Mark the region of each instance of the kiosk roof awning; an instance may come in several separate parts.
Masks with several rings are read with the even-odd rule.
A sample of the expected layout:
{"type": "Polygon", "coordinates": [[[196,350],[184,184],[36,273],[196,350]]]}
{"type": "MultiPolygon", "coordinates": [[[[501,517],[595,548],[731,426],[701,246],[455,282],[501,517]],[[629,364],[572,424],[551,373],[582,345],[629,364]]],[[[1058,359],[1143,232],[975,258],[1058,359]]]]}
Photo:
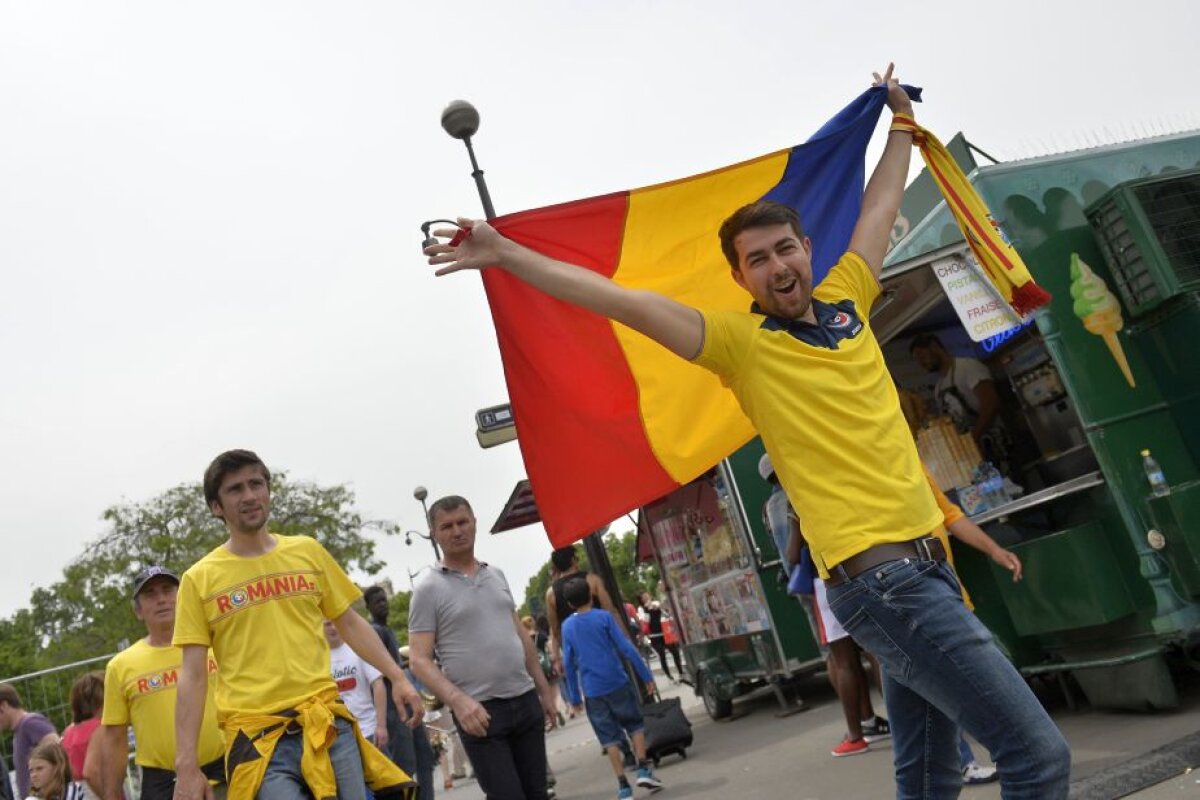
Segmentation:
{"type": "Polygon", "coordinates": [[[528,478],[518,482],[496,521],[489,532],[493,534],[511,530],[533,524],[541,521],[540,513],[537,507],[528,478]]]}

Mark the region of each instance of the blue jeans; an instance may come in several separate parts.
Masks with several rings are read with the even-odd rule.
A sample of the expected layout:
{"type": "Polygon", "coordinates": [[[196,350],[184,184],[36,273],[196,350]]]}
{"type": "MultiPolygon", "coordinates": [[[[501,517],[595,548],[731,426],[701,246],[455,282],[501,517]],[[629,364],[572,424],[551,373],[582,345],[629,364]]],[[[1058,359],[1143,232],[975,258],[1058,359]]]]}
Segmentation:
{"type": "Polygon", "coordinates": [[[971,763],[976,763],[976,759],[972,750],[964,735],[960,733],[958,738],[959,758],[960,769],[965,770],[971,763]]]}
{"type": "Polygon", "coordinates": [[[418,800],[433,800],[434,796],[433,775],[437,761],[428,738],[427,727],[422,724],[414,730],[414,744],[417,767],[415,777],[418,783],[418,800]]]}
{"type": "MultiPolygon", "coordinates": [[[[278,741],[257,794],[257,800],[291,800],[313,797],[301,773],[302,733],[285,733],[278,741]]],[[[336,778],[339,800],[366,800],[367,792],[359,748],[350,722],[338,717],[336,721],[337,737],[330,747],[329,752],[336,778]]]]}
{"type": "Polygon", "coordinates": [[[827,591],[831,611],[859,644],[878,658],[883,671],[884,694],[892,729],[898,800],[935,800],[958,797],[962,784],[958,750],[959,726],[969,732],[989,750],[997,766],[1004,800],[1060,800],[1067,797],[1071,755],[1063,737],[1015,668],[993,643],[990,633],[964,605],[953,569],[947,563],[910,558],[881,564],[827,591]]]}

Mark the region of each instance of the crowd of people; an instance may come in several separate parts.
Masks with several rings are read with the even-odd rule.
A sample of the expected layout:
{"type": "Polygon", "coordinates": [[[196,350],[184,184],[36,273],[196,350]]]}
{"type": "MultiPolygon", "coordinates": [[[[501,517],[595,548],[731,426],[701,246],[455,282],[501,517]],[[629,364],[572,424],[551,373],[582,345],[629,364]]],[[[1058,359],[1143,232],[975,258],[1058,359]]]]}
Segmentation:
{"type": "MultiPolygon", "coordinates": [[[[560,301],[570,303],[639,332],[681,358],[715,374],[734,396],[762,439],[783,492],[794,508],[817,575],[824,583],[825,605],[850,638],[879,662],[894,756],[896,795],[901,798],[955,798],[962,789],[961,731],[965,729],[993,755],[1004,797],[1049,800],[1067,797],[1071,755],[1062,735],[1016,669],[965,604],[943,540],[947,518],[927,480],[879,344],[870,325],[870,309],[881,293],[879,278],[907,181],[912,148],[923,133],[914,119],[912,101],[889,68],[875,78],[893,115],[883,153],[864,189],[848,247],[816,288],[813,284],[813,245],[795,208],[768,196],[735,210],[717,232],[734,281],[754,299],[749,311],[693,308],[656,292],[626,287],[585,266],[559,261],[506,237],[487,221],[459,218],[456,227],[438,229],[425,250],[438,275],[488,268],[501,270],[560,301]]],[[[846,700],[847,711],[863,729],[862,708],[846,700]]],[[[983,400],[978,380],[963,380],[970,393],[983,400]]]]}
{"type": "MultiPolygon", "coordinates": [[[[386,598],[372,589],[366,598],[374,626],[353,608],[363,594],[315,538],[269,533],[271,471],[253,451],[233,450],[217,455],[203,476],[204,499],[228,529],[228,539],[179,576],[160,566],[143,571],[132,587],[132,607],[148,635],[112,660],[105,672],[101,704],[96,680],[81,688],[75,721],[61,742],[47,719],[25,710],[14,687],[0,684],[0,728],[13,731],[18,793],[53,800],[97,794],[105,800],[122,799],[128,727],[132,725],[144,797],[176,800],[431,797],[433,764],[447,737],[456,735],[487,798],[541,800],[554,795],[544,736],[559,723],[559,699],[588,718],[614,769],[619,799],[663,787],[647,757],[638,695],[620,663],[633,663],[642,692],[654,693],[652,674],[631,641],[641,634],[596,577],[580,571],[572,548],[555,552],[545,625],[524,626],[504,571],[475,557],[475,514],[465,497],[445,496],[429,506],[429,526],[443,556],[414,588],[409,611],[407,666],[387,625],[386,598]],[[449,713],[452,727],[427,725],[427,697],[449,713]],[[633,751],[634,782],[626,775],[626,741],[633,751]]],[[[848,731],[833,755],[865,751],[873,737],[892,737],[897,797],[956,798],[963,782],[962,732],[971,733],[994,757],[1005,798],[1064,799],[1071,760],[1066,743],[1028,687],[969,610],[948,558],[946,531],[983,550],[1020,577],[1020,565],[950,507],[921,466],[868,315],[906,179],[915,128],[910,100],[889,69],[877,78],[894,116],[885,149],[866,187],[849,248],[817,289],[812,286],[812,246],[793,207],[765,199],[735,210],[718,232],[733,278],[755,300],[750,312],[696,310],[654,293],[627,289],[590,270],[554,260],[505,238],[484,221],[460,220],[460,228],[437,231],[425,251],[441,273],[495,266],[551,295],[627,325],[716,375],[734,392],[771,454],[762,472],[780,488],[767,516],[782,550],[811,565],[792,572],[829,654],[829,676],[843,703],[848,731]],[[867,691],[864,651],[876,661],[889,718],[876,715],[867,691]]],[[[668,676],[667,651],[683,672],[667,619],[652,598],[642,598],[646,635],[668,676]]],[[[946,391],[965,377],[951,368],[946,391]]],[[[932,356],[929,369],[948,366],[932,356]]]]}

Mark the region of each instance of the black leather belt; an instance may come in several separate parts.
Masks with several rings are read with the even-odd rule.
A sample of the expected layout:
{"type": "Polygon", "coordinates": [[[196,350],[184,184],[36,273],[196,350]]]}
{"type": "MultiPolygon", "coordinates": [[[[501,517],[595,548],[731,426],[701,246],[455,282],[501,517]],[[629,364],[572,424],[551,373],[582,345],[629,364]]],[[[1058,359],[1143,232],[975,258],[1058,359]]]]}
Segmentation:
{"type": "Polygon", "coordinates": [[[947,558],[945,547],[939,538],[932,535],[904,542],[887,543],[874,546],[852,556],[829,569],[830,576],[826,581],[826,586],[838,586],[866,571],[887,562],[909,558],[925,561],[941,561],[947,558]]]}

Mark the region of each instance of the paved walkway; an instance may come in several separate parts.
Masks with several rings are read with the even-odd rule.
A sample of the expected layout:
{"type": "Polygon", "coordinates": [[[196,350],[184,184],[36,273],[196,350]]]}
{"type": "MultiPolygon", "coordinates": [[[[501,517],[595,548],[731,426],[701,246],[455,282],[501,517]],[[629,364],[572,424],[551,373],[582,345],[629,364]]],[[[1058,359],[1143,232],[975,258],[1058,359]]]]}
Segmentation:
{"type": "MultiPolygon", "coordinates": [[[[689,687],[671,687],[660,681],[664,696],[679,696],[694,726],[695,744],[686,761],[670,756],[658,772],[667,786],[656,798],[787,798],[791,800],[863,800],[894,797],[890,747],[875,745],[867,754],[835,760],[828,753],[845,732],[839,705],[824,680],[815,680],[801,687],[811,710],[783,718],[776,717],[777,706],[768,691],[737,702],[735,719],[713,723],[689,687]]],[[[1085,778],[1200,730],[1200,680],[1186,689],[1183,709],[1154,715],[1053,709],[1054,717],[1073,748],[1073,779],[1085,778]]],[[[558,777],[558,796],[564,800],[601,800],[615,797],[616,785],[607,761],[601,754],[586,719],[579,718],[547,736],[551,763],[558,777]]],[[[1129,796],[1142,800],[1200,798],[1199,771],[1177,777],[1129,796]]],[[[449,800],[476,800],[483,797],[473,780],[438,795],[449,800]]],[[[962,800],[997,800],[1000,796],[997,784],[963,788],[962,800]]],[[[644,790],[636,790],[639,798],[649,796],[644,790]]]]}

